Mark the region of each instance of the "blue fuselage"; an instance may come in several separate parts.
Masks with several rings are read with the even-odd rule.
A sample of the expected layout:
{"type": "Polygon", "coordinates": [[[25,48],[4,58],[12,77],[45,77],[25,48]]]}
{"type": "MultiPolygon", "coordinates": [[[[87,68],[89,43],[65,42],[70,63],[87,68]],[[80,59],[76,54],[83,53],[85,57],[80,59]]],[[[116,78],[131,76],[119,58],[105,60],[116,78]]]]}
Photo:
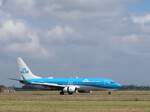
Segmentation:
{"type": "Polygon", "coordinates": [[[50,84],[52,83],[60,85],[75,85],[81,87],[91,87],[103,89],[117,89],[121,87],[121,84],[118,83],[110,79],[102,78],[38,78],[34,79],[31,79],[26,81],[30,84],[35,83],[48,83],[46,84],[50,83],[50,84]]]}

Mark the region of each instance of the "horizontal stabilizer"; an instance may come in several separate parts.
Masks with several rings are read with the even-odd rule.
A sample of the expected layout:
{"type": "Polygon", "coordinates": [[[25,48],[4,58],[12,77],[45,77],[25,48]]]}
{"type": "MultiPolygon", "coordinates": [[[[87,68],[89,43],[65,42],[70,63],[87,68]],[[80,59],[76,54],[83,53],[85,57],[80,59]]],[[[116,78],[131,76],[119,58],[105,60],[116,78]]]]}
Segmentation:
{"type": "Polygon", "coordinates": [[[7,78],[11,80],[19,81],[19,82],[24,84],[26,81],[24,80],[17,79],[11,78],[7,78]]]}

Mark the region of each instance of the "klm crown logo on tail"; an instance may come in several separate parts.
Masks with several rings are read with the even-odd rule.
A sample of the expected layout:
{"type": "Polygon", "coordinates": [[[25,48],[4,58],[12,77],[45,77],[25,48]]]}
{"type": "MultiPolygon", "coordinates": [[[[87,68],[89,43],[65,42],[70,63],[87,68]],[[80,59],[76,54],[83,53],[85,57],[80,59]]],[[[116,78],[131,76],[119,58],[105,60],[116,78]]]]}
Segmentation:
{"type": "Polygon", "coordinates": [[[25,68],[20,68],[19,72],[22,74],[26,74],[30,72],[25,68]]]}
{"type": "Polygon", "coordinates": [[[22,58],[21,60],[20,56],[17,61],[19,68],[19,72],[24,80],[27,80],[37,78],[41,78],[33,74],[26,64],[23,60],[22,58]]]}

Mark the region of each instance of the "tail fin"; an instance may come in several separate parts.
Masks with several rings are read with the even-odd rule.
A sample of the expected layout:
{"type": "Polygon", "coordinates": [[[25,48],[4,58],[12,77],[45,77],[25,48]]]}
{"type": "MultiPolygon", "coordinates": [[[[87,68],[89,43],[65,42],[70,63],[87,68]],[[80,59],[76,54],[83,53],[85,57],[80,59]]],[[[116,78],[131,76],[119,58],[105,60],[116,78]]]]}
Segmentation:
{"type": "Polygon", "coordinates": [[[20,56],[17,60],[17,61],[19,68],[19,72],[23,79],[24,80],[32,79],[37,78],[41,78],[33,74],[26,64],[23,60],[22,58],[21,60],[20,56]]]}

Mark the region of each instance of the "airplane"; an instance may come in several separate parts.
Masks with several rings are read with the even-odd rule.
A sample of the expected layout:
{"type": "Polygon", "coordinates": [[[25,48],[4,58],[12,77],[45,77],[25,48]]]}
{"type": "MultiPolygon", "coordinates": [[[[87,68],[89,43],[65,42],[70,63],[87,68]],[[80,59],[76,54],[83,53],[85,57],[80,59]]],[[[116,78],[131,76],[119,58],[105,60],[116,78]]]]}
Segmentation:
{"type": "Polygon", "coordinates": [[[17,61],[19,68],[19,74],[21,75],[22,79],[15,79],[11,78],[12,80],[16,80],[23,84],[27,85],[36,86],[34,87],[50,88],[54,88],[59,91],[60,91],[60,95],[64,95],[66,93],[70,95],[71,95],[78,92],[90,92],[96,90],[106,90],[110,91],[108,92],[110,95],[112,90],[116,90],[122,87],[122,85],[120,83],[116,82],[111,79],[105,78],[78,78],[80,77],[72,78],[62,78],[46,77],[41,77],[34,74],[33,74],[29,68],[23,60],[22,58],[18,57],[17,61]]]}

